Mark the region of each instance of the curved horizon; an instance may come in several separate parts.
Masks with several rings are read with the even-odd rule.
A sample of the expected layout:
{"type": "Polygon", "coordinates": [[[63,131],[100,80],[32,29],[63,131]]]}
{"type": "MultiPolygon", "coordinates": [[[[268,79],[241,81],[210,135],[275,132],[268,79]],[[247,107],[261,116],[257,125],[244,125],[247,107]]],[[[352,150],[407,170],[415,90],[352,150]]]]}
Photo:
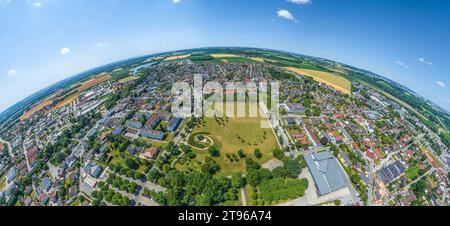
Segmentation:
{"type": "Polygon", "coordinates": [[[360,70],[363,70],[379,76],[384,79],[390,80],[395,83],[404,87],[414,92],[422,98],[438,106],[448,114],[449,110],[443,107],[424,97],[411,88],[401,84],[398,82],[388,78],[386,76],[375,73],[367,69],[354,66],[347,63],[340,62],[319,56],[306,55],[302,53],[293,52],[288,50],[284,50],[278,49],[255,47],[235,46],[211,46],[207,47],[200,47],[185,49],[176,50],[170,51],[166,51],[135,56],[114,61],[87,69],[74,74],[64,78],[54,83],[49,85],[42,88],[38,91],[9,106],[2,111],[0,111],[0,117],[6,112],[12,108],[16,105],[26,100],[39,93],[51,88],[51,87],[68,80],[76,78],[78,76],[85,74],[89,74],[88,77],[99,73],[90,73],[91,71],[95,71],[107,66],[121,63],[125,61],[136,59],[152,57],[160,55],[172,54],[178,52],[189,51],[193,51],[205,49],[210,49],[221,48],[230,49],[234,48],[249,49],[265,50],[277,52],[282,52],[295,55],[308,57],[317,58],[356,68],[360,70]]]}

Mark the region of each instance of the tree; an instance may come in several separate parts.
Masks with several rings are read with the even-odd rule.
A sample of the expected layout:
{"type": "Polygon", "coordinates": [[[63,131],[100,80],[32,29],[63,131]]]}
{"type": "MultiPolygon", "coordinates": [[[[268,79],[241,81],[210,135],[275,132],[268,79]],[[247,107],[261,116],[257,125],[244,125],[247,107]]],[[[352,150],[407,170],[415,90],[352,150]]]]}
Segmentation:
{"type": "Polygon", "coordinates": [[[301,171],[302,170],[299,162],[294,160],[286,160],[288,161],[284,161],[284,167],[286,171],[286,176],[289,177],[293,178],[297,178],[301,171]]]}
{"type": "Polygon", "coordinates": [[[279,149],[274,149],[273,152],[273,156],[278,159],[282,161],[286,159],[286,157],[283,150],[279,149]]]}
{"type": "Polygon", "coordinates": [[[219,171],[220,169],[220,168],[216,162],[215,160],[210,157],[206,157],[205,160],[204,164],[202,166],[202,171],[211,175],[213,175],[219,171]]]}
{"type": "Polygon", "coordinates": [[[255,149],[254,154],[257,159],[258,159],[262,158],[262,154],[260,149],[255,149]]]}
{"type": "Polygon", "coordinates": [[[284,167],[280,166],[275,168],[274,168],[272,172],[273,176],[276,178],[280,177],[281,178],[286,176],[286,172],[284,167]]]}
{"type": "Polygon", "coordinates": [[[231,182],[232,186],[233,187],[237,189],[241,188],[241,187],[245,186],[245,180],[244,176],[243,178],[241,173],[234,173],[231,178],[231,182]]]}
{"type": "Polygon", "coordinates": [[[255,187],[258,186],[261,182],[261,178],[258,170],[252,169],[248,170],[247,169],[247,174],[246,179],[247,177],[247,181],[251,186],[255,187]]]}
{"type": "Polygon", "coordinates": [[[245,158],[246,156],[243,150],[241,148],[238,152],[239,157],[241,158],[245,158]]]}
{"type": "Polygon", "coordinates": [[[262,167],[259,164],[252,159],[251,158],[247,158],[246,161],[246,167],[247,171],[250,169],[259,169],[262,167]]]}
{"type": "Polygon", "coordinates": [[[131,158],[127,158],[126,160],[125,158],[125,165],[130,168],[136,170],[139,168],[139,163],[135,160],[131,158]]]}
{"type": "Polygon", "coordinates": [[[220,157],[220,151],[216,148],[218,147],[212,146],[208,148],[208,151],[212,157],[220,157]]]}

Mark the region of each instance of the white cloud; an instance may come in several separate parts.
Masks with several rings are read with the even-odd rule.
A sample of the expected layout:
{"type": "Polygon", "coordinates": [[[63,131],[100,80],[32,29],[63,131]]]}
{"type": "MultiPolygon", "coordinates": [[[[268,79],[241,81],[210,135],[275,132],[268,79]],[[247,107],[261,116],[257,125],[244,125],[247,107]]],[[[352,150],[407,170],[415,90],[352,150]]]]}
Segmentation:
{"type": "Polygon", "coordinates": [[[293,15],[292,15],[290,11],[284,9],[280,9],[282,10],[277,11],[277,15],[280,17],[288,20],[297,21],[293,15]]]}
{"type": "Polygon", "coordinates": [[[42,5],[43,4],[39,2],[35,2],[32,4],[36,7],[41,7],[42,5]]]}
{"type": "Polygon", "coordinates": [[[8,72],[8,76],[15,76],[17,74],[17,70],[13,68],[14,69],[10,69],[8,72]]]}
{"type": "Polygon", "coordinates": [[[181,2],[181,0],[172,0],[173,3],[176,4],[181,2]]]}
{"type": "Polygon", "coordinates": [[[445,83],[441,81],[437,81],[436,83],[439,87],[444,88],[446,87],[446,84],[445,83]]]}
{"type": "Polygon", "coordinates": [[[402,62],[403,61],[397,60],[396,59],[395,63],[401,66],[406,69],[409,69],[409,66],[402,62]]]}
{"type": "Polygon", "coordinates": [[[286,0],[289,2],[296,4],[304,5],[305,4],[309,4],[313,2],[310,0],[286,0]]]}
{"type": "Polygon", "coordinates": [[[69,53],[71,50],[68,48],[62,48],[61,51],[61,55],[65,55],[69,53]]]}
{"type": "Polygon", "coordinates": [[[97,48],[101,48],[106,46],[110,44],[107,42],[100,42],[96,44],[95,47],[97,48]]]}
{"type": "Polygon", "coordinates": [[[433,63],[428,61],[423,58],[418,58],[418,61],[421,63],[426,64],[430,66],[433,66],[433,63]]]}

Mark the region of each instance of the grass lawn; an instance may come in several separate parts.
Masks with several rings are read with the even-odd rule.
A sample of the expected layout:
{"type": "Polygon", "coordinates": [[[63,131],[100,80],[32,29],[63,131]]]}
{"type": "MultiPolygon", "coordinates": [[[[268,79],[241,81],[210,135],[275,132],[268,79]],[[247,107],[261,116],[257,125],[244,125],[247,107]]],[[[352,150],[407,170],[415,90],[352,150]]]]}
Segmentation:
{"type": "Polygon", "coordinates": [[[252,197],[253,191],[253,187],[247,184],[245,187],[245,191],[246,201],[247,206],[253,206],[253,201],[252,197]]]}
{"type": "MultiPolygon", "coordinates": [[[[278,146],[275,135],[271,129],[261,129],[260,125],[261,121],[266,119],[261,116],[250,118],[251,117],[242,118],[228,118],[228,123],[225,118],[222,123],[217,122],[215,118],[204,118],[193,130],[192,134],[201,133],[205,134],[213,140],[216,147],[220,150],[221,156],[216,158],[214,158],[221,168],[219,175],[223,175],[228,176],[237,172],[245,173],[245,159],[241,159],[233,162],[228,159],[226,154],[237,154],[241,148],[247,156],[252,158],[261,164],[265,163],[273,158],[272,150],[278,146]],[[260,149],[262,153],[262,159],[256,159],[254,155],[254,149],[260,149]]],[[[193,148],[193,151],[197,154],[197,158],[189,164],[182,166],[177,166],[181,169],[189,167],[189,166],[195,168],[199,166],[198,162],[203,162],[204,158],[210,155],[207,150],[202,150],[193,148]]]]}
{"type": "MultiPolygon", "coordinates": [[[[124,167],[126,166],[125,164],[125,160],[128,158],[133,159],[140,163],[142,162],[140,161],[145,161],[147,160],[143,160],[135,156],[129,155],[127,151],[123,152],[125,153],[120,153],[120,151],[116,150],[112,151],[111,150],[110,154],[113,158],[112,159],[111,164],[120,165],[124,167]]],[[[145,166],[146,165],[140,164],[140,166],[136,171],[141,173],[145,173],[145,166]]]]}
{"type": "Polygon", "coordinates": [[[351,82],[345,78],[340,76],[335,75],[331,73],[321,71],[305,69],[302,69],[294,67],[285,67],[286,70],[291,71],[298,74],[311,77],[318,82],[327,84],[337,90],[346,94],[350,94],[351,92],[351,82]]]}

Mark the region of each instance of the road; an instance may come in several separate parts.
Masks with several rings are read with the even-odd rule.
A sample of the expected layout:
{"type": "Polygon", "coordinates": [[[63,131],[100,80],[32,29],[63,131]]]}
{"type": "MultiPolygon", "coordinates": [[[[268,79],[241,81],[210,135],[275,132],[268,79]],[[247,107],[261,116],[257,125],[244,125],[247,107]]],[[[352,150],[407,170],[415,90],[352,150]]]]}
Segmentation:
{"type": "Polygon", "coordinates": [[[273,114],[269,112],[267,107],[264,102],[260,102],[260,106],[265,117],[267,118],[279,145],[281,147],[286,150],[286,149],[290,147],[290,142],[287,135],[285,133],[284,129],[280,127],[279,120],[279,116],[276,115],[278,114],[273,114]],[[280,136],[282,139],[281,143],[280,141],[280,136]],[[273,117],[276,116],[278,117],[273,117]]]}
{"type": "Polygon", "coordinates": [[[247,206],[245,193],[245,189],[243,188],[240,189],[242,204],[242,206],[247,206]]]}
{"type": "MultiPolygon", "coordinates": [[[[156,192],[165,191],[165,188],[162,187],[156,184],[149,181],[143,182],[140,180],[136,180],[132,178],[130,178],[124,175],[118,175],[121,177],[137,184],[141,187],[141,189],[138,194],[132,194],[122,191],[115,189],[114,190],[125,196],[126,196],[132,200],[137,204],[140,203],[145,205],[146,206],[158,206],[158,204],[152,199],[148,198],[143,195],[145,188],[149,188],[148,189],[156,192]]],[[[104,170],[108,172],[106,173],[109,174],[114,173],[108,168],[104,170]]],[[[103,177],[106,179],[107,177],[108,176],[103,177]]]]}
{"type": "Polygon", "coordinates": [[[438,169],[432,168],[422,175],[415,180],[410,183],[407,185],[402,189],[391,194],[390,197],[386,203],[395,199],[397,195],[404,193],[406,193],[409,189],[410,191],[411,186],[421,180],[425,177],[435,172],[438,169]]]}

